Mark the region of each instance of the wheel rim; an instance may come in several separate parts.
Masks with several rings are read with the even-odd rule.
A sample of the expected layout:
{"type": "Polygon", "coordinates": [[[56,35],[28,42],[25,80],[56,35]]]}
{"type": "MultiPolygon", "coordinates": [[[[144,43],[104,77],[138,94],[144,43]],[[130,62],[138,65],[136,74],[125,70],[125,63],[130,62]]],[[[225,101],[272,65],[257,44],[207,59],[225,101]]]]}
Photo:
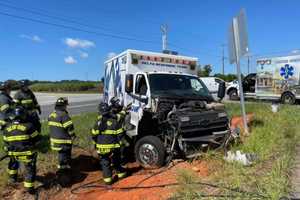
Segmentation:
{"type": "Polygon", "coordinates": [[[140,162],[141,160],[142,164],[152,166],[152,165],[156,165],[158,161],[158,152],[155,147],[151,144],[143,144],[140,148],[139,150],[140,162]]]}
{"type": "Polygon", "coordinates": [[[235,99],[237,97],[237,93],[238,92],[235,91],[231,92],[230,98],[233,99],[235,99]]]}
{"type": "Polygon", "coordinates": [[[286,104],[291,104],[292,102],[293,101],[291,96],[289,95],[285,95],[284,102],[286,104]]]}

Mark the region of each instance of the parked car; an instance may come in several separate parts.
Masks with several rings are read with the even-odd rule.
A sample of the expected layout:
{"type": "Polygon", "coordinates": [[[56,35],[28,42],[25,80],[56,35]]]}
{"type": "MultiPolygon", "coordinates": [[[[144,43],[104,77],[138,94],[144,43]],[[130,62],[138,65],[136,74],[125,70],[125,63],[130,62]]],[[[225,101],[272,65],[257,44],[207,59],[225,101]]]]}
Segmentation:
{"type": "Polygon", "coordinates": [[[200,77],[200,78],[202,81],[206,86],[211,94],[217,94],[219,86],[219,85],[221,82],[225,82],[225,81],[217,77],[200,77]]]}
{"type": "MultiPolygon", "coordinates": [[[[242,83],[243,89],[245,96],[249,98],[253,96],[253,94],[255,94],[256,75],[256,73],[249,73],[244,79],[243,77],[242,83]]],[[[236,80],[229,82],[226,88],[226,93],[229,97],[230,100],[237,100],[239,97],[239,85],[237,80],[236,80]]]]}

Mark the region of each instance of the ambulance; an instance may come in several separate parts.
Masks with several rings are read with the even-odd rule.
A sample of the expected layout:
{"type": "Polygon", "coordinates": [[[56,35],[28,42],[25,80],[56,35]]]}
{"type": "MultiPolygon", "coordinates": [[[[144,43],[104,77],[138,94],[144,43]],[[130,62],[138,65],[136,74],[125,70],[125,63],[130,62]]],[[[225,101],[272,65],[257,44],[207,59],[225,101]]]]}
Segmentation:
{"type": "MultiPolygon", "coordinates": [[[[126,125],[127,135],[129,139],[131,150],[135,158],[142,166],[147,168],[160,167],[172,159],[179,156],[192,157],[197,152],[202,149],[220,147],[224,145],[230,134],[228,117],[223,104],[216,102],[205,85],[197,76],[197,67],[198,59],[193,57],[136,50],[127,50],[110,59],[105,62],[104,91],[104,101],[108,103],[112,97],[118,97],[121,101],[124,107],[130,107],[126,120],[126,125]]],[[[225,84],[220,84],[219,89],[218,96],[221,100],[225,94],[225,84]]]]}

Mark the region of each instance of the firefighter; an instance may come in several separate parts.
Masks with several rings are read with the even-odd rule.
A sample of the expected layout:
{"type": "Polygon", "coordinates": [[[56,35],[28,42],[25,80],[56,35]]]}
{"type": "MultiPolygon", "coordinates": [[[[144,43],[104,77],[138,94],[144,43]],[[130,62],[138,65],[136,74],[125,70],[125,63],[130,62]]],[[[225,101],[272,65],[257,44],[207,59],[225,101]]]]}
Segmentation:
{"type": "Polygon", "coordinates": [[[7,124],[3,132],[3,139],[5,144],[6,144],[8,156],[10,157],[10,160],[8,164],[9,183],[16,183],[18,170],[21,163],[25,166],[24,182],[24,186],[26,190],[30,195],[35,193],[34,183],[36,176],[36,166],[37,152],[35,151],[35,147],[40,138],[39,132],[35,132],[35,129],[32,123],[27,120],[26,111],[23,107],[16,107],[13,111],[11,118],[11,122],[7,123],[7,124]]]}
{"type": "Polygon", "coordinates": [[[20,90],[15,94],[14,99],[17,105],[21,105],[22,106],[27,110],[30,121],[34,124],[35,127],[38,132],[41,132],[41,126],[40,119],[38,113],[41,114],[41,109],[34,94],[29,88],[29,80],[23,80],[19,82],[20,86],[20,90]]]}
{"type": "Polygon", "coordinates": [[[58,152],[58,163],[57,168],[58,168],[57,172],[58,178],[62,181],[61,184],[63,187],[63,184],[67,184],[71,180],[66,180],[66,176],[70,173],[71,165],[70,167],[71,158],[72,144],[75,137],[74,126],[72,121],[69,115],[67,110],[68,102],[67,98],[61,97],[56,100],[55,106],[55,110],[50,114],[48,119],[48,123],[50,130],[50,137],[51,149],[58,152]]]}
{"type": "Polygon", "coordinates": [[[4,129],[4,128],[6,124],[9,120],[9,116],[12,110],[14,104],[13,100],[10,95],[11,89],[10,84],[7,82],[0,82],[0,130],[4,129]]]}
{"type": "Polygon", "coordinates": [[[97,152],[100,157],[100,164],[102,168],[103,174],[103,180],[105,184],[110,185],[115,181],[113,176],[112,167],[116,170],[117,175],[118,179],[126,178],[127,174],[126,171],[121,165],[120,149],[121,145],[120,144],[119,135],[123,133],[124,131],[122,127],[119,122],[122,120],[123,115],[114,114],[109,106],[105,103],[101,103],[99,106],[99,114],[98,119],[94,127],[91,132],[93,139],[95,143],[97,152]]]}

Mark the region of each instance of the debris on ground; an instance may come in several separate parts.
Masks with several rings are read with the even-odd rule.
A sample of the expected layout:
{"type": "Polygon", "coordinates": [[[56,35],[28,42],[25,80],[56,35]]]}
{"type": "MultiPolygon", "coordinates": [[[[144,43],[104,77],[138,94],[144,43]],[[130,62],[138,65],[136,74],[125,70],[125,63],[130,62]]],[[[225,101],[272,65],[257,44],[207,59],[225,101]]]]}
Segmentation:
{"type": "Polygon", "coordinates": [[[224,156],[224,160],[228,161],[229,162],[233,162],[235,161],[245,166],[249,166],[253,164],[258,158],[256,154],[248,153],[241,153],[241,151],[237,150],[239,151],[234,152],[230,151],[227,152],[225,158],[224,156]]]}
{"type": "MultiPolygon", "coordinates": [[[[245,134],[243,121],[243,117],[241,116],[235,116],[231,118],[230,126],[231,130],[237,129],[241,130],[240,131],[241,140],[244,141],[244,138],[249,135],[247,135],[245,134]]],[[[247,124],[250,124],[254,119],[254,113],[250,113],[246,115],[247,124]]]]}

